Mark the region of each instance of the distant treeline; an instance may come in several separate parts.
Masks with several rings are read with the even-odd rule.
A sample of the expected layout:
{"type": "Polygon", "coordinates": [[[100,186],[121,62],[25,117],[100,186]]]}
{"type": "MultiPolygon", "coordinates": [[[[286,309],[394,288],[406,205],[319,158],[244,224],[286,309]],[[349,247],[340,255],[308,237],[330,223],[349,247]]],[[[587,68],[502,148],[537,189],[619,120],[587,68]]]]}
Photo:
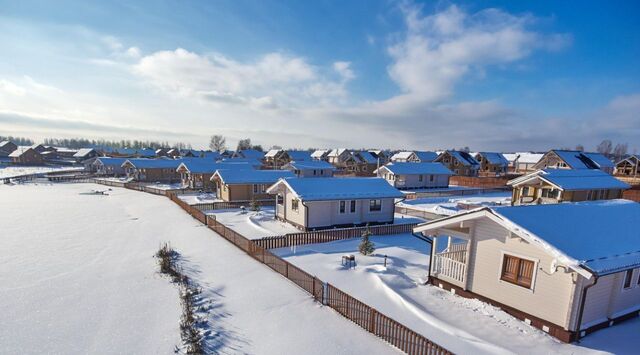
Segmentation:
{"type": "Polygon", "coordinates": [[[43,144],[47,146],[53,146],[66,147],[72,149],[77,149],[87,147],[100,147],[123,148],[141,149],[146,148],[156,149],[161,148],[167,148],[190,149],[192,148],[191,144],[179,142],[177,143],[171,144],[167,141],[131,140],[119,140],[121,141],[99,139],[97,140],[92,140],[80,138],[45,138],[43,144]]]}
{"type": "Polygon", "coordinates": [[[0,134],[0,142],[3,141],[10,141],[16,144],[17,145],[21,145],[26,146],[35,144],[34,143],[32,139],[21,137],[5,136],[1,136],[0,134]]]}

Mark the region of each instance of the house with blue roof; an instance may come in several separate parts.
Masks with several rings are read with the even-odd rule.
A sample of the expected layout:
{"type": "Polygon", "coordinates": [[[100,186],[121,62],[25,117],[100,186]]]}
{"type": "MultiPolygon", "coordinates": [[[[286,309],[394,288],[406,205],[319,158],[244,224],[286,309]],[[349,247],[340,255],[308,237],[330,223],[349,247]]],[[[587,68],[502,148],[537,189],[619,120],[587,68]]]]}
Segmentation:
{"type": "Polygon", "coordinates": [[[401,151],[394,154],[391,158],[391,162],[409,162],[420,163],[433,162],[438,156],[437,152],[427,151],[401,151]]]}
{"type": "Polygon", "coordinates": [[[128,177],[135,181],[142,182],[157,182],[172,183],[180,181],[180,175],[176,170],[183,160],[179,159],[158,159],[132,158],[126,160],[122,165],[127,176],[128,177]]]}
{"type": "Polygon", "coordinates": [[[532,167],[535,169],[545,169],[549,168],[564,169],[599,169],[609,174],[613,174],[615,167],[612,161],[600,153],[595,153],[567,150],[550,150],[549,152],[545,153],[538,163],[532,167]]]}
{"type": "Polygon", "coordinates": [[[624,190],[629,189],[629,185],[598,169],[557,169],[553,168],[536,171],[509,181],[507,185],[512,187],[512,205],[531,204],[543,204],[597,200],[617,199],[622,197],[624,190]]]}
{"type": "Polygon", "coordinates": [[[387,181],[390,185],[402,190],[407,189],[446,188],[449,186],[449,177],[454,174],[442,164],[433,162],[429,163],[393,162],[381,167],[375,171],[377,175],[387,181]]]}
{"type": "Polygon", "coordinates": [[[311,160],[309,161],[293,161],[285,165],[283,169],[291,171],[295,174],[295,176],[300,178],[321,177],[333,177],[333,174],[336,169],[333,165],[325,161],[317,160],[311,160]]]}
{"type": "Polygon", "coordinates": [[[501,176],[506,174],[509,166],[509,162],[505,156],[501,153],[495,152],[477,152],[474,157],[480,165],[478,171],[480,175],[485,176],[501,176]]]}
{"type": "Polygon", "coordinates": [[[469,153],[464,151],[446,150],[439,155],[434,161],[444,164],[446,167],[456,175],[465,176],[477,176],[481,164],[469,153]]]}
{"type": "Polygon", "coordinates": [[[102,176],[117,177],[126,175],[124,168],[122,166],[127,159],[125,158],[99,157],[91,164],[90,168],[97,176],[102,176]]]}
{"type": "Polygon", "coordinates": [[[253,149],[245,149],[243,150],[239,150],[233,153],[232,158],[236,158],[253,159],[261,161],[264,157],[265,153],[264,152],[253,149]]]}
{"type": "Polygon", "coordinates": [[[489,303],[565,342],[572,342],[592,332],[640,315],[640,231],[635,222],[640,221],[640,204],[625,199],[544,205],[530,205],[506,207],[485,207],[420,224],[414,228],[414,233],[420,233],[431,240],[431,248],[428,279],[431,284],[463,297],[476,298],[489,303]]]}
{"type": "Polygon", "coordinates": [[[202,189],[208,191],[215,191],[215,184],[211,179],[216,170],[221,169],[254,169],[254,167],[246,162],[217,162],[214,160],[206,158],[183,158],[177,169],[183,186],[186,186],[193,189],[202,189]]]}
{"type": "MultiPolygon", "coordinates": [[[[274,197],[266,192],[267,189],[281,178],[294,177],[292,172],[285,170],[260,170],[250,169],[226,168],[217,169],[210,180],[214,183],[218,199],[229,202],[243,201],[243,202],[272,200],[274,197]]],[[[231,162],[236,159],[230,159],[231,162]]]]}
{"type": "Polygon", "coordinates": [[[276,197],[276,218],[289,223],[302,230],[312,230],[339,227],[346,227],[381,224],[390,224],[394,222],[395,199],[404,197],[402,193],[380,178],[375,178],[353,177],[355,178],[283,178],[269,188],[266,192],[276,197]]]}

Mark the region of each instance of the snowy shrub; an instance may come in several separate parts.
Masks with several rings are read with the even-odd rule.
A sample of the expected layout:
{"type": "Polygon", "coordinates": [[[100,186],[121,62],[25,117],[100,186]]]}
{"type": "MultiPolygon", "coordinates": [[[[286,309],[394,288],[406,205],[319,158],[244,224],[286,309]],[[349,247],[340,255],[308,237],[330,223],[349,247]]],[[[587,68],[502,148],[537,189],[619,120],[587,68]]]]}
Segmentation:
{"type": "Polygon", "coordinates": [[[250,206],[252,211],[259,212],[261,209],[261,207],[257,200],[256,201],[254,197],[251,201],[250,206]]]}
{"type": "Polygon", "coordinates": [[[359,245],[359,250],[361,254],[366,255],[370,255],[375,251],[375,247],[374,243],[369,240],[369,238],[372,234],[369,227],[367,225],[367,229],[362,233],[362,237],[361,241],[359,245]]]}

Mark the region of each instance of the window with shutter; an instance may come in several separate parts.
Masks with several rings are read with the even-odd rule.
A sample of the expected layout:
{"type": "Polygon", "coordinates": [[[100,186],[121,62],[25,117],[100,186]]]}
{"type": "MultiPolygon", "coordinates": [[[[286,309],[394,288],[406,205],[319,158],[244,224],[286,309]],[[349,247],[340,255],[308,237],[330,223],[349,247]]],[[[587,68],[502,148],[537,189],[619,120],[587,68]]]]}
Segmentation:
{"type": "Polygon", "coordinates": [[[528,260],[505,254],[503,258],[503,263],[501,275],[501,280],[505,281],[527,288],[531,288],[532,284],[535,264],[533,261],[528,260]]]}

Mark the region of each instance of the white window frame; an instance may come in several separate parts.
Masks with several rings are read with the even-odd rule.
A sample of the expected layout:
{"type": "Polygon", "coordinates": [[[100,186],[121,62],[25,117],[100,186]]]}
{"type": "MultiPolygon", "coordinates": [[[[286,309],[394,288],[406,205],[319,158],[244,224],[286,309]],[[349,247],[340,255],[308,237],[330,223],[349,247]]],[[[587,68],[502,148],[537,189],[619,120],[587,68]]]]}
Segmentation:
{"type": "Polygon", "coordinates": [[[538,269],[539,259],[526,256],[520,254],[505,250],[501,250],[500,264],[497,273],[497,278],[500,284],[506,284],[531,293],[534,293],[537,276],[538,269]],[[506,281],[502,280],[502,274],[503,266],[505,258],[504,259],[505,254],[514,257],[534,262],[532,278],[531,287],[529,288],[506,281]]]}
{"type": "Polygon", "coordinates": [[[342,215],[342,214],[346,214],[347,210],[346,200],[340,200],[338,203],[338,213],[342,215]],[[344,205],[344,210],[342,210],[342,208],[344,205]]]}
{"type": "Polygon", "coordinates": [[[625,292],[631,290],[635,287],[634,281],[635,269],[628,269],[623,272],[623,276],[621,281],[621,288],[622,292],[625,292]],[[625,287],[625,282],[627,273],[628,273],[631,272],[629,287],[625,287]]]}
{"type": "Polygon", "coordinates": [[[383,199],[369,199],[368,209],[370,213],[381,213],[383,209],[383,199]],[[380,210],[372,210],[371,207],[371,201],[380,201],[380,210]]]}

